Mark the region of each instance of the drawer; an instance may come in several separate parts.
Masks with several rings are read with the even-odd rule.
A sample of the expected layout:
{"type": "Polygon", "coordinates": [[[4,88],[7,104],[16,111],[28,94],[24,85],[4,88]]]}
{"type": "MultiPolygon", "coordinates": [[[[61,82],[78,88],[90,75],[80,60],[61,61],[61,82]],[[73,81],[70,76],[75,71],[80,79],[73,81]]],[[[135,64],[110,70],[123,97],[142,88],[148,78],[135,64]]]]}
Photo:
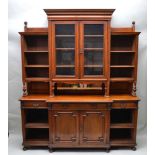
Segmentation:
{"type": "Polygon", "coordinates": [[[92,110],[96,110],[107,109],[108,107],[108,103],[53,103],[52,105],[52,109],[55,110],[65,110],[63,109],[68,110],[89,110],[87,109],[92,110]]]}
{"type": "Polygon", "coordinates": [[[115,102],[117,103],[112,103],[112,108],[115,109],[115,108],[118,109],[116,108],[121,109],[134,109],[138,108],[138,103],[130,102],[125,102],[119,103],[121,102],[115,102]]]}
{"type": "Polygon", "coordinates": [[[21,107],[24,108],[28,108],[26,109],[30,108],[32,109],[33,108],[48,108],[47,103],[43,101],[25,101],[21,103],[21,107]]]}

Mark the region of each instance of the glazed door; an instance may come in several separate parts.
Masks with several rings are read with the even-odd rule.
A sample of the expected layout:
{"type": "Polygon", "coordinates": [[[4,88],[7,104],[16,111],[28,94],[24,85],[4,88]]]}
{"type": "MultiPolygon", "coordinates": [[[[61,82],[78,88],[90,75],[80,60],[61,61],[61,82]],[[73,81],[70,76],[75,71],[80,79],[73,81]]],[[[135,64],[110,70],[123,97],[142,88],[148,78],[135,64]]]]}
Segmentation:
{"type": "Polygon", "coordinates": [[[78,68],[77,70],[78,64],[78,32],[78,26],[77,22],[70,22],[64,21],[66,22],[55,22],[51,25],[53,25],[53,44],[52,51],[54,60],[53,61],[54,65],[53,66],[54,74],[54,78],[76,78],[78,75],[78,68]]]}
{"type": "Polygon", "coordinates": [[[102,145],[106,143],[106,130],[105,126],[106,120],[106,115],[104,111],[85,111],[81,113],[80,118],[80,144],[85,145],[90,145],[97,146],[102,145]]]}
{"type": "Polygon", "coordinates": [[[78,112],[72,111],[56,111],[52,113],[53,120],[52,124],[53,132],[53,144],[56,146],[73,146],[78,144],[79,140],[79,116],[78,112]]]}
{"type": "Polygon", "coordinates": [[[81,22],[80,25],[80,55],[81,77],[84,78],[99,78],[97,77],[103,78],[105,74],[105,40],[107,40],[103,38],[105,38],[106,30],[106,23],[104,22],[97,22],[94,21],[90,22],[81,22]]]}

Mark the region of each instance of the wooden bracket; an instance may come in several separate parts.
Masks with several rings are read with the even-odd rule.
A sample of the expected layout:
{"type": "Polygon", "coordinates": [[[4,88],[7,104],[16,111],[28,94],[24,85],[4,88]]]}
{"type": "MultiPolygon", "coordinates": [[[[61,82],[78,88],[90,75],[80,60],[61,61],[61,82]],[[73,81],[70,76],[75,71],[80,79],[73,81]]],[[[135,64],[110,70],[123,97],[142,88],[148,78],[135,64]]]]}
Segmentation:
{"type": "Polygon", "coordinates": [[[136,96],[136,82],[133,82],[132,91],[132,96],[136,96]]]}
{"type": "Polygon", "coordinates": [[[23,96],[27,96],[28,95],[27,88],[27,83],[25,81],[23,84],[23,96]]]}
{"type": "Polygon", "coordinates": [[[50,82],[50,97],[54,97],[55,96],[54,91],[55,82],[50,82]]]}

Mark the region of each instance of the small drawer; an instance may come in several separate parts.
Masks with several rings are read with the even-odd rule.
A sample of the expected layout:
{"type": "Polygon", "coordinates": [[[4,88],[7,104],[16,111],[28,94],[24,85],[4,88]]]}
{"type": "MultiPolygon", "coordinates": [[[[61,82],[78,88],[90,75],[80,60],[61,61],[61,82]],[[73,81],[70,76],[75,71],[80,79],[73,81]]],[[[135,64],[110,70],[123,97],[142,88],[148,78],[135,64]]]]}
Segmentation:
{"type": "Polygon", "coordinates": [[[136,103],[130,102],[132,103],[128,102],[124,102],[120,103],[121,102],[116,102],[112,104],[112,108],[115,109],[137,109],[138,108],[138,104],[136,103]]]}
{"type": "Polygon", "coordinates": [[[25,101],[21,103],[21,107],[23,108],[27,108],[28,110],[28,108],[32,109],[35,108],[33,109],[38,108],[48,108],[47,103],[42,101],[25,101]]]}
{"type": "Polygon", "coordinates": [[[108,105],[105,103],[96,103],[98,104],[94,103],[56,103],[52,104],[52,109],[55,110],[89,110],[87,109],[92,110],[96,110],[107,109],[108,105]]]}

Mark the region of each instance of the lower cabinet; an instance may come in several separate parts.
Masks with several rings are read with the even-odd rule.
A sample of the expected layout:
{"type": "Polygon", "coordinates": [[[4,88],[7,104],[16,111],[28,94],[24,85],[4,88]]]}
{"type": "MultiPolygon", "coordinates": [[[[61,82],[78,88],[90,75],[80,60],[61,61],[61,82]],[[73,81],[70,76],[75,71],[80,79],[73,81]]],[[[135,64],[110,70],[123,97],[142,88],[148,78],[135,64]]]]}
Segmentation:
{"type": "Polygon", "coordinates": [[[53,146],[56,147],[79,147],[77,146],[84,147],[107,147],[106,142],[108,142],[108,136],[106,136],[107,132],[106,131],[106,125],[109,123],[107,119],[107,114],[110,112],[104,111],[52,111],[52,128],[53,134],[52,138],[53,146]]]}
{"type": "Polygon", "coordinates": [[[122,102],[104,103],[55,103],[49,103],[41,101],[25,101],[21,103],[22,124],[23,138],[23,143],[24,149],[33,146],[48,146],[51,151],[54,148],[106,148],[107,152],[111,147],[129,147],[135,150],[136,142],[137,119],[138,113],[138,101],[130,102],[126,101],[122,102]]]}

